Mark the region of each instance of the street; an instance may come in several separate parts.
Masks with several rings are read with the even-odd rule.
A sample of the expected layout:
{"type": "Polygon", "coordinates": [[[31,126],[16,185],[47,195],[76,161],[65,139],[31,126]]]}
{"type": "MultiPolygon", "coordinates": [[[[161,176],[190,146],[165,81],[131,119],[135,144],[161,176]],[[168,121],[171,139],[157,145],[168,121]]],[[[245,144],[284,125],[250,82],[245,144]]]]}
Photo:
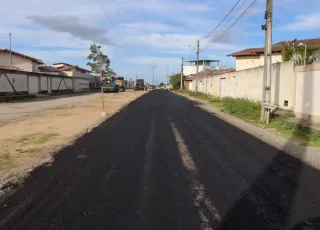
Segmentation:
{"type": "Polygon", "coordinates": [[[320,174],[318,170],[311,167],[299,160],[267,144],[198,107],[195,102],[165,90],[154,90],[138,98],[133,104],[114,115],[70,146],[55,155],[55,161],[37,169],[11,194],[0,200],[0,229],[193,229],[293,229],[299,229],[307,220],[320,222],[320,174]]]}

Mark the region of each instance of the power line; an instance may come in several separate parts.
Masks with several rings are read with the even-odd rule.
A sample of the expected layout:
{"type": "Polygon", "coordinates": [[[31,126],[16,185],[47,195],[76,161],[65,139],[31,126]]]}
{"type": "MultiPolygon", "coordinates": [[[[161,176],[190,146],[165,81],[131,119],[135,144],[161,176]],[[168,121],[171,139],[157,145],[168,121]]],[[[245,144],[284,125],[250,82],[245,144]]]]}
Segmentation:
{"type": "MultiPolygon", "coordinates": [[[[123,24],[125,25],[125,23],[122,16],[120,11],[116,4],[115,0],[113,0],[114,5],[118,12],[120,18],[123,24]]],[[[118,4],[119,4],[119,3],[118,2],[118,4]]]]}
{"type": "Polygon", "coordinates": [[[147,25],[146,18],[144,3],[144,0],[141,0],[142,4],[143,13],[144,17],[145,25],[147,32],[147,36],[149,33],[147,25]]]}
{"type": "MultiPolygon", "coordinates": [[[[256,2],[258,0],[254,0],[247,8],[248,9],[244,10],[242,14],[240,14],[238,18],[231,24],[230,25],[230,26],[225,29],[220,35],[221,36],[223,35],[228,31],[243,17],[248,11],[256,2]]],[[[199,51],[201,51],[205,49],[207,46],[208,48],[209,43],[206,43],[208,44],[199,51]]],[[[216,35],[215,38],[217,37],[216,35]]]]}
{"type": "Polygon", "coordinates": [[[112,21],[110,17],[101,3],[100,0],[97,0],[103,11],[106,15],[109,21],[113,27],[115,29],[116,29],[113,22],[112,21]]]}
{"type": "Polygon", "coordinates": [[[206,38],[212,34],[226,19],[238,4],[240,1],[241,0],[238,0],[236,3],[228,13],[218,25],[209,33],[200,39],[202,40],[206,38]]]}

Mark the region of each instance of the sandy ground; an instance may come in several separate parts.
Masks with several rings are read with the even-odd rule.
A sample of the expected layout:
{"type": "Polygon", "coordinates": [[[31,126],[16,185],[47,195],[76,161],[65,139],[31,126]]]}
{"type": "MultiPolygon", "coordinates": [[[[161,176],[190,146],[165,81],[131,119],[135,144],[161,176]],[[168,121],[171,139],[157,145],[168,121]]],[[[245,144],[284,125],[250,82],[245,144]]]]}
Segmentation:
{"type": "MultiPolygon", "coordinates": [[[[133,91],[116,94],[105,94],[104,98],[107,117],[101,116],[102,108],[102,103],[100,94],[76,97],[66,100],[70,103],[68,105],[60,100],[59,107],[56,107],[57,103],[56,99],[50,107],[51,101],[47,101],[45,107],[49,109],[38,111],[37,116],[20,117],[18,121],[8,123],[0,126],[0,188],[2,180],[3,184],[7,178],[14,177],[19,174],[25,174],[26,171],[30,171],[35,166],[50,161],[53,153],[64,146],[71,144],[76,138],[99,124],[105,119],[118,111],[136,98],[140,96],[146,92],[136,92],[136,95],[133,91]]],[[[28,102],[28,106],[33,106],[32,102],[28,102]]],[[[35,106],[40,105],[36,101],[35,106]]]]}

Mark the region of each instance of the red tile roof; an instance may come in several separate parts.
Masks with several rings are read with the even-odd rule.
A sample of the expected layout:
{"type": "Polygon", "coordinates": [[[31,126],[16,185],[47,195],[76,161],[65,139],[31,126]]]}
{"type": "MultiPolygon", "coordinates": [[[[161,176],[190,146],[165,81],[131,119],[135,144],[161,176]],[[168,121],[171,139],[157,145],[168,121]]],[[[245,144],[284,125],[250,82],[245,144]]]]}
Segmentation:
{"type": "MultiPolygon", "coordinates": [[[[250,48],[243,50],[227,55],[228,56],[238,57],[241,56],[258,56],[262,54],[264,54],[264,48],[250,48]]],[[[294,43],[295,46],[297,46],[301,43],[306,44],[308,47],[313,46],[320,45],[320,38],[315,38],[311,39],[308,39],[296,40],[294,43]]],[[[272,45],[272,52],[275,53],[280,53],[283,45],[284,45],[291,41],[281,41],[272,45]]]]}
{"type": "MultiPolygon", "coordinates": [[[[233,53],[232,53],[226,56],[240,57],[238,56],[258,56],[262,54],[264,54],[264,48],[250,48],[243,50],[233,53]]],[[[281,45],[273,45],[272,48],[272,52],[275,53],[280,53],[281,51],[281,45]]]]}
{"type": "MultiPolygon", "coordinates": [[[[11,51],[12,54],[15,55],[28,59],[36,63],[40,64],[44,64],[40,59],[36,59],[36,58],[29,56],[13,51],[11,51]]],[[[0,52],[10,53],[10,51],[11,50],[5,49],[0,49],[0,52]]]]}
{"type": "Polygon", "coordinates": [[[57,69],[61,71],[67,71],[73,68],[74,68],[80,71],[88,73],[90,72],[92,72],[86,69],[84,69],[74,65],[73,66],[71,65],[72,66],[66,65],[68,66],[54,67],[57,69]]]}

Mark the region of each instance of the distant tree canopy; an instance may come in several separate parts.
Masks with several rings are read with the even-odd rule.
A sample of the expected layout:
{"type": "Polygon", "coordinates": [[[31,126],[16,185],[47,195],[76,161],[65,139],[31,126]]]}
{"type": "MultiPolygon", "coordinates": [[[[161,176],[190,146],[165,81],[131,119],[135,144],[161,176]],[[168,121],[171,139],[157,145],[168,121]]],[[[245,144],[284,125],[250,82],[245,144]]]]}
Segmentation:
{"type": "MultiPolygon", "coordinates": [[[[172,86],[173,89],[180,89],[181,79],[181,74],[179,73],[175,74],[174,74],[170,76],[170,81],[169,81],[172,86]]],[[[185,77],[186,76],[183,76],[183,81],[185,77]]]]}
{"type": "Polygon", "coordinates": [[[159,85],[161,87],[165,85],[165,84],[161,82],[159,85]]]}
{"type": "Polygon", "coordinates": [[[115,74],[110,67],[110,60],[107,55],[103,54],[103,53],[101,50],[101,46],[99,46],[95,44],[94,44],[90,46],[90,53],[87,58],[90,61],[86,64],[91,67],[91,71],[104,77],[109,77],[115,74]]]}

